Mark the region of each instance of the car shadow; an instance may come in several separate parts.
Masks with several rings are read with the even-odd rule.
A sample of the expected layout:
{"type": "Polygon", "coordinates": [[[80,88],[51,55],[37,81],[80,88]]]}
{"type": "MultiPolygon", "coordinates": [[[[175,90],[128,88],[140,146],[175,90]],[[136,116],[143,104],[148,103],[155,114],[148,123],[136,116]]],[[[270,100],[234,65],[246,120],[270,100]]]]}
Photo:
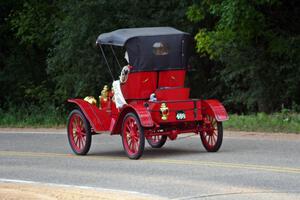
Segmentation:
{"type": "MultiPolygon", "coordinates": [[[[175,157],[183,155],[193,155],[205,153],[207,152],[201,149],[197,150],[193,149],[181,149],[169,147],[164,147],[157,149],[152,148],[150,147],[146,147],[143,154],[142,158],[147,159],[173,157],[175,157]]],[[[123,150],[103,151],[95,151],[88,153],[87,157],[88,156],[93,156],[110,157],[114,157],[119,158],[121,157],[128,158],[123,150]]]]}
{"type": "Polygon", "coordinates": [[[150,147],[146,149],[145,149],[143,157],[145,158],[149,158],[170,157],[174,157],[184,155],[192,155],[202,153],[206,153],[200,149],[199,150],[191,149],[181,149],[169,147],[156,149],[150,147]]]}

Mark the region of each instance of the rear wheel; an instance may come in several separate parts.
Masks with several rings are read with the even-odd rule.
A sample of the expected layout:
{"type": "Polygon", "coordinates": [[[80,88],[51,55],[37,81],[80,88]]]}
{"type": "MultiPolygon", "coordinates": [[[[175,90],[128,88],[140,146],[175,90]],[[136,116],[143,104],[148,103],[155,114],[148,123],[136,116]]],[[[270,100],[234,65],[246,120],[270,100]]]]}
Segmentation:
{"type": "Polygon", "coordinates": [[[144,150],[145,142],[144,131],[138,118],[134,113],[128,113],[125,117],[123,121],[122,128],[122,141],[124,149],[127,155],[130,159],[139,159],[142,155],[144,150]]]}
{"type": "Polygon", "coordinates": [[[86,155],[88,152],[90,148],[91,144],[91,138],[92,140],[91,134],[91,130],[89,122],[87,120],[81,111],[77,109],[74,109],[70,114],[68,118],[68,124],[67,128],[68,136],[69,143],[74,153],[78,155],[86,155]]]}
{"type": "Polygon", "coordinates": [[[215,118],[213,116],[209,115],[205,115],[203,118],[203,122],[202,127],[200,133],[200,135],[202,142],[203,145],[208,152],[217,152],[221,146],[222,145],[223,135],[223,127],[221,122],[217,122],[215,118]]]}
{"type": "Polygon", "coordinates": [[[152,148],[160,148],[166,143],[167,137],[168,136],[163,135],[160,135],[156,136],[152,136],[148,138],[147,139],[147,140],[149,144],[152,148]]]}

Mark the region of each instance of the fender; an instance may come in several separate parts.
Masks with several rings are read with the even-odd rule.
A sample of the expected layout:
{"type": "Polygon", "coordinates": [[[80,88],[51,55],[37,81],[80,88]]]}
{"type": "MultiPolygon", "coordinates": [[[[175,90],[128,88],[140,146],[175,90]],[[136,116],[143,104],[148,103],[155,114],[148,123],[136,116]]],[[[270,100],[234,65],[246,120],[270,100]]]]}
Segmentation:
{"type": "Polygon", "coordinates": [[[81,99],[68,99],[68,103],[69,102],[73,104],[76,104],[81,110],[82,111],[89,122],[94,131],[94,132],[99,133],[99,132],[108,131],[111,122],[111,118],[107,112],[102,110],[101,110],[94,105],[91,104],[81,99]]]}
{"type": "Polygon", "coordinates": [[[202,114],[208,114],[214,116],[218,122],[225,121],[229,119],[229,117],[226,111],[226,110],[222,104],[217,100],[203,100],[201,101],[202,107],[202,114]]]}
{"type": "Polygon", "coordinates": [[[121,132],[123,120],[126,114],[130,112],[131,112],[135,113],[138,117],[141,123],[141,126],[144,127],[153,127],[154,125],[150,112],[144,106],[140,104],[134,105],[126,104],[120,111],[120,113],[116,123],[115,124],[112,130],[111,134],[120,134],[121,132]]]}

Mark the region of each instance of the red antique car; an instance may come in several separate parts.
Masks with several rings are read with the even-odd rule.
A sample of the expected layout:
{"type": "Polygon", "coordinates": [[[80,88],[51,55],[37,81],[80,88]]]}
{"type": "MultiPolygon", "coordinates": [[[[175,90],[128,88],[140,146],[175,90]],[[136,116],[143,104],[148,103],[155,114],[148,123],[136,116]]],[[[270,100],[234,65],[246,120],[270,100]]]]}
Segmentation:
{"type": "MultiPolygon", "coordinates": [[[[192,39],[189,34],[170,27],[152,27],[150,28],[136,28],[120,29],[112,32],[101,34],[97,39],[96,43],[104,56],[104,60],[109,67],[104,51],[104,46],[110,46],[115,58],[117,57],[112,46],[125,47],[128,64],[123,69],[119,80],[113,82],[112,90],[105,86],[99,98],[99,104],[92,96],[84,99],[69,99],[68,102],[72,104],[74,108],[69,115],[67,128],[69,143],[75,154],[84,155],[88,153],[93,135],[108,132],[112,135],[121,135],[124,149],[128,157],[135,160],[142,156],[146,139],[152,148],[159,148],[163,146],[167,139],[175,140],[179,134],[188,133],[199,134],[205,149],[210,152],[217,152],[222,144],[223,134],[222,121],[228,120],[228,115],[222,104],[217,100],[189,99],[190,89],[184,85],[189,55],[192,39]]],[[[109,70],[113,78],[112,70],[109,70]]]]}

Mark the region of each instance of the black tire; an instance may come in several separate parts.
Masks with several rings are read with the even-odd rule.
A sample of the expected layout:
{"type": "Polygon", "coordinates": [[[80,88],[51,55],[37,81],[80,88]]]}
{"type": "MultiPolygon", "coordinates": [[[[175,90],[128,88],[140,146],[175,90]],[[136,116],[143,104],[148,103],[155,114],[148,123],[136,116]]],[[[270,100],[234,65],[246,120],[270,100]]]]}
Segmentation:
{"type": "Polygon", "coordinates": [[[209,152],[217,152],[220,148],[222,144],[223,138],[223,129],[222,122],[217,122],[214,117],[210,116],[208,116],[208,120],[212,123],[208,124],[203,123],[202,131],[200,133],[200,137],[203,145],[205,149],[209,152]]]}
{"type": "Polygon", "coordinates": [[[67,128],[68,140],[71,147],[71,148],[75,154],[80,155],[86,155],[90,149],[92,139],[91,128],[89,123],[83,113],[78,109],[74,109],[69,115],[68,119],[67,128]]]}
{"type": "Polygon", "coordinates": [[[122,127],[122,133],[121,131],[122,137],[122,141],[125,153],[131,159],[139,159],[143,154],[145,143],[144,131],[139,119],[134,113],[127,113],[123,120],[122,127]],[[139,142],[136,144],[137,140],[139,142]]]}
{"type": "Polygon", "coordinates": [[[160,148],[166,143],[167,137],[166,135],[162,135],[164,136],[160,136],[162,137],[156,141],[152,141],[154,140],[151,138],[147,138],[147,141],[149,145],[153,148],[160,148]]]}

